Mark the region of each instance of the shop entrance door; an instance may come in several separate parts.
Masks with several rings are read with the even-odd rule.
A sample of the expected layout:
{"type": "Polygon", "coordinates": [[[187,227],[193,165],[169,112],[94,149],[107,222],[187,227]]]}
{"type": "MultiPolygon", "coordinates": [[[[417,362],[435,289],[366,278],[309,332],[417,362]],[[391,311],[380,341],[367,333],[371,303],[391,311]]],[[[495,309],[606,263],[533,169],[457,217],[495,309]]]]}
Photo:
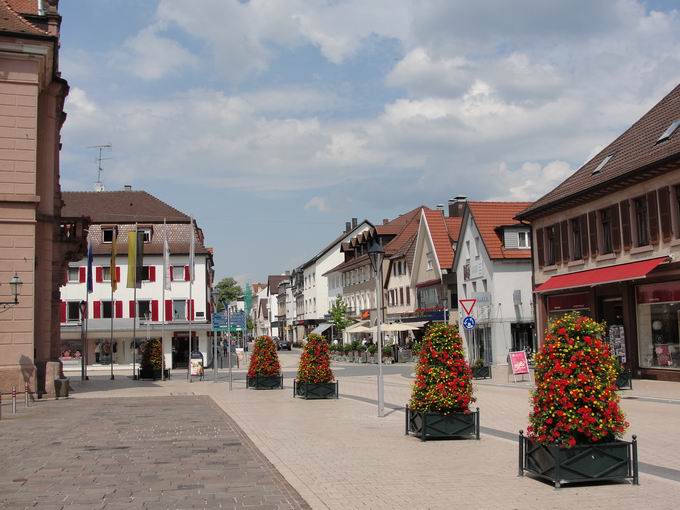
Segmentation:
{"type": "MultiPolygon", "coordinates": [[[[172,337],[172,368],[187,368],[189,360],[189,355],[190,353],[189,348],[188,335],[186,336],[176,336],[172,337]]],[[[198,337],[193,335],[191,350],[198,350],[198,337]]]]}
{"type": "Polygon", "coordinates": [[[520,351],[524,350],[528,354],[534,352],[535,344],[535,328],[534,323],[511,323],[512,343],[512,351],[520,351]]]}

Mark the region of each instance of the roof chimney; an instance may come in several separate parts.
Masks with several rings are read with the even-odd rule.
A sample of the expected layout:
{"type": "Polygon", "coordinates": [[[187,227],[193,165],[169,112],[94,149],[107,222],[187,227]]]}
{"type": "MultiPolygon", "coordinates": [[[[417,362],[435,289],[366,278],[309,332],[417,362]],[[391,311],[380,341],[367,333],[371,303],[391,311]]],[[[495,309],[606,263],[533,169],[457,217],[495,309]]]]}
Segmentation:
{"type": "Polygon", "coordinates": [[[444,205],[442,204],[437,204],[435,208],[436,210],[440,211],[444,211],[444,205]]]}
{"type": "Polygon", "coordinates": [[[346,222],[345,225],[345,233],[349,233],[351,230],[351,222],[346,222]]]}
{"type": "Polygon", "coordinates": [[[352,228],[352,229],[356,228],[358,223],[357,218],[352,218],[351,222],[352,228]]]}
{"type": "Polygon", "coordinates": [[[128,192],[131,191],[132,191],[132,186],[130,185],[124,185],[124,191],[128,192]]]}
{"type": "Polygon", "coordinates": [[[389,223],[389,219],[385,218],[383,220],[383,225],[385,225],[389,223]]]}
{"type": "Polygon", "coordinates": [[[459,195],[448,201],[449,217],[462,217],[464,212],[466,201],[467,203],[467,196],[463,195],[459,195]]]}

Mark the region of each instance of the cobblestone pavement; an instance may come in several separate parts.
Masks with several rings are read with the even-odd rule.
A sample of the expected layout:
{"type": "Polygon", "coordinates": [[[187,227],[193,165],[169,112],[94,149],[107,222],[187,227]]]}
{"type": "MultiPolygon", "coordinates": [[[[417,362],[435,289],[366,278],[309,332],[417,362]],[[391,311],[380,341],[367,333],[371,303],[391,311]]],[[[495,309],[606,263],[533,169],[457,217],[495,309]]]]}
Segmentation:
{"type": "Polygon", "coordinates": [[[191,509],[195,508],[250,509],[298,509],[310,508],[237,426],[210,398],[203,396],[158,396],[83,400],[72,399],[34,403],[28,410],[20,408],[16,418],[5,414],[0,424],[0,454],[3,464],[0,474],[0,508],[13,509],[31,508],[46,509],[191,509]]]}
{"type": "MultiPolygon", "coordinates": [[[[381,419],[376,417],[376,368],[334,364],[341,395],[340,400],[308,401],[292,398],[292,379],[287,375],[285,391],[246,391],[243,381],[235,381],[231,392],[225,382],[204,381],[190,384],[179,378],[164,382],[136,382],[129,379],[76,382],[75,400],[86,406],[91,399],[151,395],[209,395],[241,428],[259,449],[312,508],[353,509],[446,509],[470,506],[480,509],[550,509],[633,508],[676,509],[680,486],[680,444],[674,438],[680,425],[680,384],[636,380],[634,392],[624,392],[623,406],[631,425],[630,433],[636,433],[640,439],[641,485],[613,484],[594,486],[569,486],[559,490],[536,479],[517,477],[517,430],[526,427],[529,404],[529,384],[508,384],[505,374],[497,373],[494,380],[475,382],[475,389],[481,411],[482,437],[480,441],[435,441],[422,443],[415,438],[404,436],[404,415],[401,408],[408,399],[413,367],[391,367],[384,381],[388,415],[381,419]]],[[[292,374],[298,358],[296,353],[281,353],[281,362],[287,374],[292,374]]]]}

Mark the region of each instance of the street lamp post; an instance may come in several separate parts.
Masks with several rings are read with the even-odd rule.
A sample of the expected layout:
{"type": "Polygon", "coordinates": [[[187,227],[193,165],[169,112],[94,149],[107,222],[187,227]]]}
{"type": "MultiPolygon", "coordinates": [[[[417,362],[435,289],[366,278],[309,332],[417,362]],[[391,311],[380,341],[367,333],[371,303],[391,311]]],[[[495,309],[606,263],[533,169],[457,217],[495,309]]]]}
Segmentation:
{"type": "Polygon", "coordinates": [[[382,265],[384,257],[384,248],[375,238],[368,249],[368,253],[373,270],[375,274],[376,286],[376,327],[377,341],[378,363],[378,417],[384,417],[384,392],[382,362],[382,344],[381,323],[382,301],[382,265]]]}
{"type": "MultiPolygon", "coordinates": [[[[218,331],[213,331],[213,368],[214,382],[217,382],[217,377],[218,373],[217,368],[217,335],[218,331]]],[[[213,313],[216,313],[219,296],[219,291],[215,288],[213,288],[211,293],[212,301],[212,305],[213,313]]]]}
{"type": "Polygon", "coordinates": [[[87,341],[85,329],[87,314],[87,302],[81,299],[80,306],[81,334],[81,381],[89,380],[86,370],[87,356],[87,341]]]}

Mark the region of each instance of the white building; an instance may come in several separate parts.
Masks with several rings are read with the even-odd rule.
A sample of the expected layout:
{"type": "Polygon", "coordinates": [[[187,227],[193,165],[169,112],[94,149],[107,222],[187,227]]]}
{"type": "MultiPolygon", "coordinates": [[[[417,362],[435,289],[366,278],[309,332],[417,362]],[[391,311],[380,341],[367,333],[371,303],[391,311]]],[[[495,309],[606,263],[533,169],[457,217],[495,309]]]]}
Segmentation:
{"type": "Polygon", "coordinates": [[[87,295],[87,259],[70,263],[61,288],[61,318],[62,360],[66,366],[80,363],[74,353],[82,353],[81,336],[83,326],[87,326],[87,344],[85,348],[88,365],[110,365],[127,366],[141,359],[141,344],[148,338],[163,338],[163,349],[166,367],[187,367],[189,351],[201,350],[206,365],[212,360],[209,332],[211,328],[210,291],[213,279],[212,253],[203,245],[203,232],[195,227],[195,276],[190,295],[189,268],[189,241],[192,230],[189,217],[146,192],[127,189],[123,192],[63,192],[63,198],[68,215],[89,217],[91,222],[87,239],[93,243],[93,291],[87,295]],[[143,282],[136,292],[127,287],[127,234],[136,228],[144,233],[143,282]],[[171,289],[163,292],[163,240],[167,237],[170,250],[171,289]],[[118,285],[112,299],[111,286],[111,254],[114,232],[116,236],[117,256],[116,260],[118,285]],[[82,323],[81,302],[89,302],[86,325],[82,323]],[[188,341],[190,329],[192,339],[191,348],[188,341]],[[138,341],[133,343],[133,332],[138,341]]]}
{"type": "Polygon", "coordinates": [[[506,364],[508,351],[535,347],[534,339],[535,335],[532,299],[532,277],[530,235],[530,229],[513,218],[530,204],[522,202],[468,202],[464,213],[453,266],[457,281],[458,299],[477,299],[471,314],[476,321],[476,327],[468,331],[462,324],[467,313],[459,307],[459,327],[464,337],[469,360],[483,359],[487,364],[506,364]]]}

